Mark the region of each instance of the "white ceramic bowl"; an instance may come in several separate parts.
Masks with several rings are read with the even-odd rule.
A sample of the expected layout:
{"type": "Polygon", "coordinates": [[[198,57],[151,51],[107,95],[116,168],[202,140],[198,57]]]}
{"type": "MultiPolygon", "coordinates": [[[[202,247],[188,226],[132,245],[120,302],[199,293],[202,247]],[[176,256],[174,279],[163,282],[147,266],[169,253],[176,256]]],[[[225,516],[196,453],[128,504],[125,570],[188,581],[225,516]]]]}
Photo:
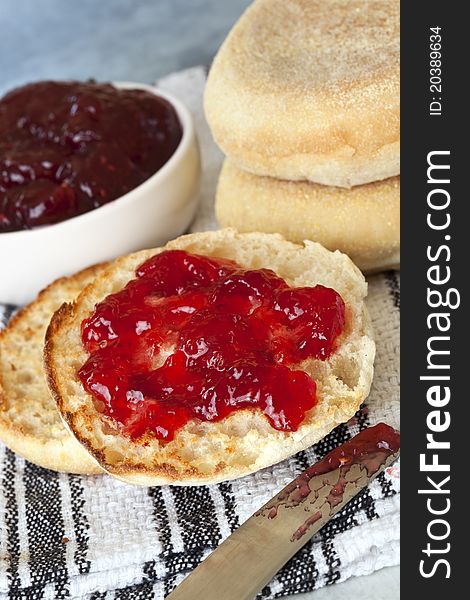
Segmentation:
{"type": "Polygon", "coordinates": [[[32,300],[38,291],[60,276],[73,273],[92,264],[108,260],[125,253],[160,245],[184,232],[194,216],[197,207],[200,175],[200,164],[199,151],[192,118],[187,108],[177,99],[153,87],[146,85],[118,82],[115,87],[146,90],[169,101],[176,110],[183,129],[182,139],[173,155],[156,173],[136,188],[119,198],[94,210],[59,223],[30,230],[0,233],[0,303],[23,304],[32,300]]]}

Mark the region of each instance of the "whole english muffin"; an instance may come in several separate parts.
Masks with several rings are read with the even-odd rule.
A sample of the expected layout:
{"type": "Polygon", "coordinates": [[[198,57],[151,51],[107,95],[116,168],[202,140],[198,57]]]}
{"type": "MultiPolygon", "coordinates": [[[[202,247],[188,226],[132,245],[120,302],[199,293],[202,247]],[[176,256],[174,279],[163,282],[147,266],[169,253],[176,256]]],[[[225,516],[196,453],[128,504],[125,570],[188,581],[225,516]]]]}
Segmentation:
{"type": "Polygon", "coordinates": [[[179,485],[207,484],[242,476],[277,462],[318,441],[338,424],[347,420],[353,415],[369,392],[372,377],[375,346],[364,301],[368,287],[361,273],[346,256],[338,252],[333,253],[312,242],[299,245],[288,242],[279,235],[254,233],[242,235],[227,229],[218,231],[187,235],[172,241],[163,248],[142,251],[117,260],[73,303],[65,304],[56,312],[48,329],[44,354],[49,387],[55,397],[63,419],[71,431],[102,467],[115,477],[135,484],[150,485],[174,484],[179,485]],[[285,432],[274,429],[260,409],[241,409],[216,422],[193,419],[177,430],[173,440],[162,442],[147,432],[140,438],[132,439],[122,434],[114,421],[98,412],[92,397],[86,392],[76,374],[89,357],[81,342],[81,324],[93,311],[96,304],[111,294],[116,293],[135,277],[135,271],[145,260],[166,249],[179,249],[206,256],[232,259],[245,268],[258,269],[263,267],[271,269],[293,286],[313,286],[319,283],[334,288],[342,297],[346,305],[346,325],[335,350],[327,360],[307,359],[299,367],[310,374],[317,383],[317,404],[308,412],[297,431],[285,432]]]}
{"type": "Polygon", "coordinates": [[[258,231],[280,233],[289,240],[300,243],[306,239],[318,242],[330,250],[339,250],[347,254],[361,270],[369,272],[400,267],[400,176],[347,189],[301,181],[289,181],[255,175],[239,169],[229,160],[225,160],[218,182],[216,198],[216,215],[221,227],[233,227],[241,232],[258,231]]]}
{"type": "Polygon", "coordinates": [[[45,380],[43,368],[43,348],[46,329],[54,312],[65,302],[72,301],[103,269],[105,265],[97,265],[69,277],[59,279],[43,290],[33,302],[18,312],[10,321],[7,327],[0,332],[0,439],[11,449],[31,462],[46,468],[58,471],[83,474],[99,474],[103,471],[66,429],[57,410],[56,404],[50,393],[45,380]]]}
{"type": "Polygon", "coordinates": [[[399,175],[399,0],[256,0],[241,17],[222,45],[211,67],[205,93],[205,112],[215,140],[229,158],[242,169],[258,174],[292,180],[304,179],[327,185],[348,187],[399,175]]]}

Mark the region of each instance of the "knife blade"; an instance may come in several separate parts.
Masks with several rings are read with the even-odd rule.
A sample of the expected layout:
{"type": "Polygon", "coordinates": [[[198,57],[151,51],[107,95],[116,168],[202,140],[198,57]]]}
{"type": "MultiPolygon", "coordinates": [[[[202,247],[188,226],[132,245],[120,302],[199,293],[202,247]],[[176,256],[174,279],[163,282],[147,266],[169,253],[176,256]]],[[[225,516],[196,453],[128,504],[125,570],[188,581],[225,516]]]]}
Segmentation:
{"type": "Polygon", "coordinates": [[[286,562],[343,507],[399,456],[400,437],[398,432],[382,422],[373,427],[367,428],[340,446],[328,453],[324,458],[307,469],[277,494],[234,532],[197,567],[167,598],[171,600],[252,600],[286,562]]]}

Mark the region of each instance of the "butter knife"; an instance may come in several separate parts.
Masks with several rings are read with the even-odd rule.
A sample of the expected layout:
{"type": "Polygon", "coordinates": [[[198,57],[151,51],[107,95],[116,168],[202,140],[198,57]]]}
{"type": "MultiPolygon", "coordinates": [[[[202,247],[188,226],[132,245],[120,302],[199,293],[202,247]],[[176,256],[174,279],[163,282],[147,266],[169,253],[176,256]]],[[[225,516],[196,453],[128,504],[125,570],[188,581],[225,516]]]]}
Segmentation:
{"type": "Polygon", "coordinates": [[[383,422],[362,431],[345,443],[333,450],[290,483],[235,531],[192,572],[167,598],[171,600],[252,600],[288,560],[343,507],[399,456],[400,437],[398,432],[383,422]]]}

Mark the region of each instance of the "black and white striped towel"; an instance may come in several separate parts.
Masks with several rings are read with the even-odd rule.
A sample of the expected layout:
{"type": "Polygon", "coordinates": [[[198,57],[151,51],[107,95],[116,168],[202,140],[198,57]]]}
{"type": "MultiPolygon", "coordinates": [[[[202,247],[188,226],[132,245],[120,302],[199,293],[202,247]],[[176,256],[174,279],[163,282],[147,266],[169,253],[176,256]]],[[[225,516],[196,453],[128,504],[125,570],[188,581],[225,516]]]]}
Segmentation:
{"type": "MultiPolygon", "coordinates": [[[[368,304],[376,331],[377,351],[376,373],[372,391],[366,406],[347,424],[339,427],[317,445],[284,462],[242,479],[213,486],[184,488],[168,487],[146,489],[127,485],[106,476],[89,477],[54,473],[28,463],[0,444],[0,598],[24,599],[72,598],[89,599],[163,599],[177,583],[232,531],[289,481],[321,456],[365,427],[381,420],[398,426],[399,362],[399,280],[395,271],[370,278],[368,304]]],[[[310,590],[399,563],[399,465],[393,465],[331,521],[287,564],[260,596],[267,599],[310,590]]],[[[222,156],[212,142],[202,117],[202,93],[205,77],[204,69],[196,68],[164,78],[158,84],[185,100],[194,113],[202,149],[204,171],[201,209],[192,230],[214,229],[213,194],[222,156]]],[[[15,307],[0,305],[0,321],[4,326],[15,307]]]]}

